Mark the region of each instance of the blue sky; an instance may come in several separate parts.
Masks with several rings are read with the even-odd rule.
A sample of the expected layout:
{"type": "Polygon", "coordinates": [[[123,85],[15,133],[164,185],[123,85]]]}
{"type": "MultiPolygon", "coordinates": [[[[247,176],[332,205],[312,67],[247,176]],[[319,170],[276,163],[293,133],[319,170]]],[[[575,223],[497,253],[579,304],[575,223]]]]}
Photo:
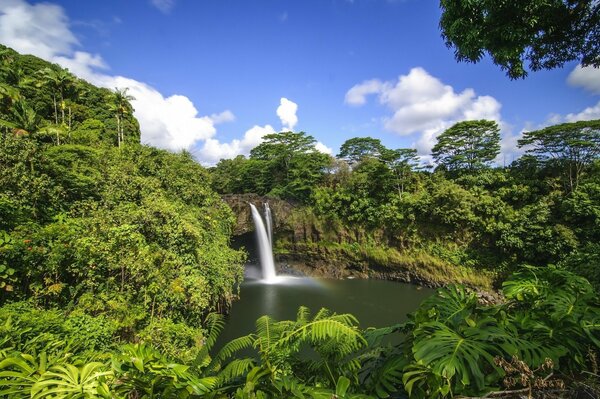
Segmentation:
{"type": "Polygon", "coordinates": [[[600,71],[577,68],[576,62],[557,70],[532,73],[524,80],[512,81],[487,60],[475,65],[456,62],[441,38],[438,24],[440,13],[437,1],[411,0],[201,0],[144,0],[64,1],[0,0],[0,42],[14,48],[62,64],[81,77],[104,87],[128,87],[137,100],[133,103],[142,127],[143,141],[163,148],[191,150],[202,163],[213,164],[221,158],[245,154],[268,133],[284,130],[306,131],[320,142],[319,149],[336,152],[346,139],[361,136],[377,137],[390,148],[413,147],[426,157],[438,133],[460,120],[476,118],[496,119],[502,126],[504,156],[510,160],[519,154],[514,145],[522,131],[558,122],[600,118],[600,71]]]}

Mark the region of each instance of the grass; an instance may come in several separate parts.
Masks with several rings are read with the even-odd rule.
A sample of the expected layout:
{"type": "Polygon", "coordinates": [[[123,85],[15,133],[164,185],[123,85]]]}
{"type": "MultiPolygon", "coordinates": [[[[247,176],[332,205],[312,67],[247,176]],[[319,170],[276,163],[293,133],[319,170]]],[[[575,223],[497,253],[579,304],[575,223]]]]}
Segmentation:
{"type": "Polygon", "coordinates": [[[275,249],[278,254],[288,254],[299,251],[309,257],[318,256],[330,259],[332,263],[341,263],[359,265],[366,271],[373,270],[386,274],[392,274],[396,272],[405,272],[436,285],[443,285],[459,283],[476,288],[487,290],[492,290],[495,274],[490,271],[478,269],[473,267],[460,266],[434,255],[423,249],[411,249],[403,251],[369,242],[363,243],[351,243],[345,242],[339,243],[330,241],[310,242],[304,242],[297,247],[296,251],[291,250],[289,243],[280,241],[275,249]]]}

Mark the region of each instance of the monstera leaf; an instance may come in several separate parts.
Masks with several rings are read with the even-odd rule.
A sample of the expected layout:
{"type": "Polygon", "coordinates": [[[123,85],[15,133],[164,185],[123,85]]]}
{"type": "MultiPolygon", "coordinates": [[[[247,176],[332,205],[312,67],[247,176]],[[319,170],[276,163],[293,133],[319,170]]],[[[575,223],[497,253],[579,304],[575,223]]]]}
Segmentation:
{"type": "Polygon", "coordinates": [[[470,317],[477,307],[477,297],[473,292],[462,286],[452,285],[439,290],[432,296],[423,302],[420,309],[417,313],[418,321],[425,321],[436,320],[445,324],[458,325],[466,320],[471,320],[470,317]]]}
{"type": "Polygon", "coordinates": [[[538,275],[543,273],[536,268],[530,267],[526,267],[520,272],[513,273],[511,277],[502,284],[503,292],[508,299],[513,299],[519,301],[534,300],[544,295],[548,292],[550,285],[547,280],[538,275]]]}
{"type": "Polygon", "coordinates": [[[472,327],[468,326],[460,330],[456,330],[442,323],[436,321],[422,324],[414,331],[415,339],[412,350],[415,360],[420,364],[426,365],[436,374],[449,381],[456,381],[457,385],[465,387],[473,386],[481,391],[486,385],[485,375],[491,371],[500,372],[494,361],[494,357],[503,353],[498,344],[494,344],[490,338],[489,325],[490,320],[483,320],[472,327]]]}
{"type": "Polygon", "coordinates": [[[598,349],[600,349],[600,309],[595,308],[594,311],[590,311],[586,316],[580,323],[583,330],[591,341],[595,344],[598,349]]]}

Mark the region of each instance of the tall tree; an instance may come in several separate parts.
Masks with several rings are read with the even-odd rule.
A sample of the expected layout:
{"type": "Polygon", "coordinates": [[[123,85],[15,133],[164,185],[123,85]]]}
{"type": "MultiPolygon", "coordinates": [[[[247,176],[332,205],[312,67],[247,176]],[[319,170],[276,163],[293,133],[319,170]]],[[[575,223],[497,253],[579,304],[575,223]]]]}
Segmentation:
{"type": "Polygon", "coordinates": [[[250,151],[250,160],[255,160],[265,161],[270,175],[270,192],[275,195],[302,200],[307,200],[314,188],[323,177],[326,167],[330,165],[331,157],[316,150],[315,145],[317,140],[303,132],[283,132],[264,136],[264,142],[250,151]]]}
{"type": "Polygon", "coordinates": [[[399,196],[403,195],[407,180],[414,169],[419,169],[419,158],[417,155],[417,149],[403,148],[393,150],[385,149],[381,156],[382,161],[387,164],[395,176],[396,186],[399,196]]]}
{"type": "Polygon", "coordinates": [[[128,88],[121,89],[116,87],[113,92],[112,99],[111,110],[114,112],[117,123],[117,136],[118,148],[124,143],[124,116],[129,113],[133,113],[133,109],[130,103],[130,101],[136,100],[134,96],[128,94],[128,88]]]}
{"type": "Polygon", "coordinates": [[[596,0],[526,0],[512,1],[481,0],[440,0],[442,12],[440,23],[443,37],[448,47],[453,48],[457,61],[480,62],[486,53],[490,55],[494,63],[506,72],[511,79],[526,77],[527,73],[523,64],[528,61],[530,70],[552,69],[563,66],[567,62],[578,60],[584,66],[600,67],[600,3],[596,0]]]}
{"type": "Polygon", "coordinates": [[[488,166],[499,153],[500,149],[500,142],[499,127],[495,121],[485,120],[460,121],[448,129],[438,136],[437,142],[431,151],[434,159],[438,164],[443,165],[449,170],[468,170],[472,171],[488,166]]]}
{"type": "Polygon", "coordinates": [[[380,140],[369,137],[357,137],[346,140],[341,146],[339,154],[336,156],[340,159],[344,159],[351,165],[357,164],[367,157],[372,157],[379,158],[385,149],[380,140]]]}
{"type": "Polygon", "coordinates": [[[570,191],[577,190],[581,175],[592,162],[600,157],[600,119],[591,121],[582,121],[571,123],[565,123],[547,127],[541,130],[526,132],[518,143],[520,147],[529,146],[527,153],[534,156],[539,160],[546,163],[554,161],[564,165],[570,191]]]}
{"type": "Polygon", "coordinates": [[[65,113],[66,105],[65,101],[67,96],[74,87],[76,79],[68,70],[60,68],[58,69],[54,69],[47,67],[39,71],[39,74],[43,80],[45,85],[49,87],[52,91],[52,94],[54,110],[55,124],[59,124],[58,111],[59,106],[61,110],[61,123],[65,123],[65,113]]]}

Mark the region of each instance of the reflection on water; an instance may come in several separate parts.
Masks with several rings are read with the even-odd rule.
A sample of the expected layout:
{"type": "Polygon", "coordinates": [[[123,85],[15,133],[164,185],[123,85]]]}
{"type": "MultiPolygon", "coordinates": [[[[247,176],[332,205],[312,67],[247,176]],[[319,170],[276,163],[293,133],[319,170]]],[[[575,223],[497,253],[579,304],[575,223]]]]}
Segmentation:
{"type": "Polygon", "coordinates": [[[255,265],[248,265],[246,269],[245,280],[241,287],[240,299],[233,304],[226,327],[219,340],[218,347],[232,339],[254,331],[256,318],[267,314],[278,320],[295,319],[298,307],[302,305],[310,308],[313,314],[324,307],[336,313],[351,313],[357,317],[361,324],[361,328],[386,326],[406,320],[407,313],[414,311],[422,300],[431,294],[432,290],[418,287],[412,285],[379,280],[370,280],[354,279],[350,280],[318,279],[299,277],[279,276],[275,284],[267,284],[261,281],[261,270],[255,265]]]}

